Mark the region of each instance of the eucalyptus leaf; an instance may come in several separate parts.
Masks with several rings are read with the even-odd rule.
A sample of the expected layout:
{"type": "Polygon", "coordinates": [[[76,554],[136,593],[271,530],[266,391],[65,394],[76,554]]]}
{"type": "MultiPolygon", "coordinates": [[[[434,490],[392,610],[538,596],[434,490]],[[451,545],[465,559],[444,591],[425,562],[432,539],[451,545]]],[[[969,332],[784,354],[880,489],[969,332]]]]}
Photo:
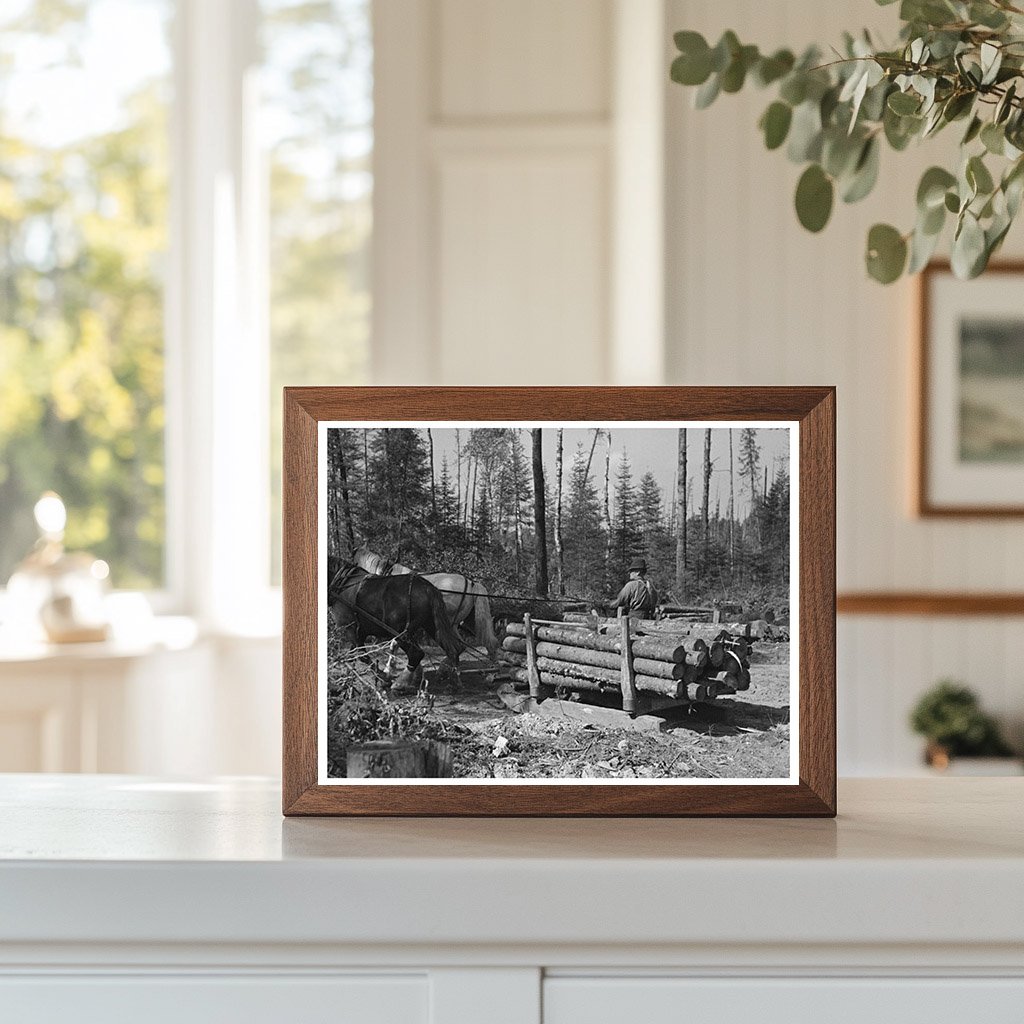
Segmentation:
{"type": "Polygon", "coordinates": [[[976,194],[988,195],[994,188],[994,183],[991,175],[980,156],[973,156],[968,161],[966,171],[967,179],[974,189],[976,194]]]}
{"type": "Polygon", "coordinates": [[[777,51],[770,56],[762,57],[753,70],[753,78],[760,86],[765,87],[786,76],[792,69],[795,64],[795,57],[791,51],[783,49],[777,51]]]}
{"type": "Polygon", "coordinates": [[[888,106],[893,113],[901,116],[914,114],[920,109],[920,98],[910,93],[895,91],[888,98],[888,106]]]}
{"type": "Polygon", "coordinates": [[[822,143],[822,127],[818,103],[806,101],[794,110],[788,138],[787,153],[790,160],[796,163],[818,159],[821,153],[822,143]]]}
{"type": "Polygon", "coordinates": [[[871,137],[864,143],[860,157],[851,177],[844,187],[842,193],[842,200],[847,203],[855,203],[866,197],[874,187],[877,181],[880,165],[879,152],[880,148],[877,137],[871,137]]]}
{"type": "Polygon", "coordinates": [[[795,71],[786,77],[782,82],[779,93],[780,98],[794,107],[804,102],[807,97],[807,74],[802,71],[795,71]]]}
{"type": "Polygon", "coordinates": [[[740,40],[732,30],[728,30],[723,33],[711,54],[711,70],[720,74],[730,66],[735,56],[741,48],[740,40]]]}
{"type": "Polygon", "coordinates": [[[916,199],[919,210],[926,212],[934,207],[943,205],[947,190],[958,182],[956,177],[944,168],[934,166],[927,169],[920,180],[917,192],[916,199]]]}
{"type": "Polygon", "coordinates": [[[812,232],[818,232],[824,228],[830,217],[833,203],[834,191],[832,181],[818,164],[810,164],[799,179],[795,196],[795,205],[798,218],[803,227],[812,232]]]}
{"type": "Polygon", "coordinates": [[[994,155],[1003,155],[1006,141],[1004,129],[998,124],[988,122],[982,128],[980,134],[980,140],[988,152],[994,155]]]}
{"type": "Polygon", "coordinates": [[[961,142],[961,146],[966,146],[978,136],[983,126],[983,122],[976,115],[970,122],[961,142]]]}
{"type": "Polygon", "coordinates": [[[779,148],[785,140],[791,124],[793,111],[789,105],[779,101],[775,101],[764,111],[760,124],[764,133],[766,149],[773,150],[779,148]]]}
{"type": "Polygon", "coordinates": [[[917,228],[922,233],[930,236],[940,234],[945,224],[947,210],[945,202],[925,210],[919,210],[917,228]]]}
{"type": "Polygon", "coordinates": [[[730,93],[738,92],[743,86],[748,72],[759,58],[757,47],[743,46],[734,55],[733,61],[721,74],[721,87],[723,92],[730,93]]]}
{"type": "Polygon", "coordinates": [[[986,252],[986,243],[985,234],[978,220],[969,212],[964,212],[957,233],[954,238],[951,255],[951,267],[957,277],[964,280],[977,276],[979,266],[983,269],[986,252]]]}
{"type": "Polygon", "coordinates": [[[907,272],[913,274],[920,272],[930,261],[936,249],[942,232],[927,233],[919,228],[912,233],[907,272]]]}
{"type": "Polygon", "coordinates": [[[985,86],[993,84],[995,81],[1002,63],[1002,49],[987,40],[981,45],[979,53],[982,72],[981,84],[985,86]]]}
{"type": "Polygon", "coordinates": [[[705,83],[699,87],[695,94],[694,103],[696,109],[705,109],[711,105],[720,93],[721,87],[719,74],[713,73],[705,83]]]}
{"type": "Polygon", "coordinates": [[[970,4],[968,15],[971,21],[990,29],[999,30],[1006,27],[1008,20],[1005,14],[987,2],[975,2],[970,4]]]}
{"type": "Polygon", "coordinates": [[[1013,104],[1016,94],[1016,83],[1010,83],[1004,92],[996,107],[993,119],[995,123],[1000,124],[1007,120],[1013,109],[1013,104]]]}
{"type": "Polygon", "coordinates": [[[857,137],[853,137],[834,127],[823,132],[820,162],[827,174],[837,179],[854,170],[864,148],[865,140],[863,133],[857,137]]]}
{"type": "Polygon", "coordinates": [[[869,230],[867,242],[866,264],[869,275],[881,284],[888,284],[898,279],[903,272],[907,259],[907,242],[897,229],[887,224],[876,224],[869,230]]]}

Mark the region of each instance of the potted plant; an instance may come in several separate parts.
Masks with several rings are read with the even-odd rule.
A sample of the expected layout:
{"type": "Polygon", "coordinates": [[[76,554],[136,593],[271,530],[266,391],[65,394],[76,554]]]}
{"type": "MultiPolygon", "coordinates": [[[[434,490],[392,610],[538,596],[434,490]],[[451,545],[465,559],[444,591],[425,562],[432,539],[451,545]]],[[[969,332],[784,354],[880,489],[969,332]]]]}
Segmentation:
{"type": "Polygon", "coordinates": [[[938,771],[952,770],[960,774],[1020,774],[1019,760],[1004,739],[995,720],[981,709],[977,696],[969,688],[950,680],[943,680],[923,695],[911,714],[910,723],[914,731],[926,738],[925,762],[938,771]],[[971,763],[965,766],[959,759],[971,759],[971,763]]]}

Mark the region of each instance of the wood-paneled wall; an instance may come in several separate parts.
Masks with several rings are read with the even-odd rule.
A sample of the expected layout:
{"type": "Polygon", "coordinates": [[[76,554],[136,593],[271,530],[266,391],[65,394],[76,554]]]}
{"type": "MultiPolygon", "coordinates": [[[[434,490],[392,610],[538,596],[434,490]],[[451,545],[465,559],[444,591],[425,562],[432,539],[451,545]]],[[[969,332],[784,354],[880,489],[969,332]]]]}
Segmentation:
{"type": "MultiPolygon", "coordinates": [[[[836,384],[839,398],[838,540],[840,590],[1024,591],[1024,520],[923,522],[909,513],[911,451],[913,287],[908,280],[884,289],[865,277],[862,256],[867,228],[884,219],[910,229],[917,178],[928,164],[944,159],[956,137],[936,139],[902,155],[885,151],[880,189],[860,205],[838,205],[826,230],[815,237],[798,227],[791,198],[799,170],[779,152],[765,152],[755,123],[770,99],[758,89],[719,98],[708,111],[694,111],[687,89],[667,87],[667,362],[671,383],[836,384]]],[[[907,714],[920,692],[942,677],[960,678],[978,690],[990,708],[1006,718],[1017,741],[1024,737],[1024,618],[970,618],[842,617],[839,626],[840,770],[847,774],[898,774],[916,767],[921,743],[907,730],[907,714]]],[[[733,28],[744,42],[791,46],[838,40],[842,28],[872,27],[879,39],[894,37],[895,8],[880,9],[866,0],[779,0],[771,5],[744,0],[668,0],[669,29],[692,27],[716,39],[724,28],[733,28]]],[[[1023,251],[1018,229],[1008,239],[1007,253],[1023,251]]]]}

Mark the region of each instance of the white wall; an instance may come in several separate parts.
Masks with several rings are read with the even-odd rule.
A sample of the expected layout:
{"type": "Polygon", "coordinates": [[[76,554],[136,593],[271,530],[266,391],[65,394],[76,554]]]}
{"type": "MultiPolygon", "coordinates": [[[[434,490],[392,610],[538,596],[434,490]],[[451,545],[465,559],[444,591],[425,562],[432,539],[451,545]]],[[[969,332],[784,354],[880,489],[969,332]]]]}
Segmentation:
{"type": "MultiPolygon", "coordinates": [[[[910,228],[917,177],[957,140],[941,138],[904,154],[884,153],[879,191],[855,207],[839,205],[822,235],[810,236],[796,223],[791,196],[801,169],[763,148],[755,123],[771,97],[757,89],[719,98],[708,111],[693,110],[691,90],[667,86],[667,373],[670,384],[835,384],[838,388],[838,569],[840,590],[1024,591],[1024,522],[918,521],[909,512],[913,286],[908,280],[885,289],[866,278],[861,260],[868,226],[883,219],[910,228]]],[[[1016,619],[843,618],[839,622],[840,768],[844,774],[894,774],[915,767],[921,745],[906,729],[907,712],[922,690],[944,675],[961,678],[977,689],[990,708],[1008,718],[1018,740],[1024,732],[1024,620],[1016,619]]],[[[777,0],[772,5],[748,0],[668,0],[669,29],[693,28],[716,40],[724,28],[733,28],[743,41],[770,47],[836,41],[844,27],[884,26],[878,38],[894,38],[895,8],[880,9],[866,0],[777,0]]],[[[1009,237],[1006,254],[1020,255],[1024,247],[1019,229],[1009,237]]]]}

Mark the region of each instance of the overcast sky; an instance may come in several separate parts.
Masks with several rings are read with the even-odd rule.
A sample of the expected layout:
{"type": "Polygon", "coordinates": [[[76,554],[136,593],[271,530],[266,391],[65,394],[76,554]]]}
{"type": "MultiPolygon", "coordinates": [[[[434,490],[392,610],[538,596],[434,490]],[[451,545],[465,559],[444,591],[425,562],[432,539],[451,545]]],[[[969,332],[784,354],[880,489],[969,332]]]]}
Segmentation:
{"type": "MultiPolygon", "coordinates": [[[[622,452],[628,453],[635,484],[650,469],[662,489],[664,502],[669,507],[676,479],[677,453],[677,426],[649,428],[611,428],[611,473],[613,483],[622,452]]],[[[712,428],[712,475],[709,501],[713,511],[720,499],[723,515],[728,507],[729,467],[729,428],[712,428]]],[[[789,428],[756,428],[757,441],[761,451],[762,473],[767,466],[770,484],[777,468],[789,466],[789,428]]],[[[689,500],[691,513],[699,509],[704,439],[704,429],[690,428],[688,432],[688,474],[691,483],[689,500]]],[[[564,433],[564,472],[567,479],[578,445],[588,452],[593,438],[593,429],[565,428],[564,433]]],[[[453,476],[455,463],[455,430],[434,428],[435,466],[439,476],[443,456],[447,455],[453,476]]],[[[740,428],[732,428],[736,471],[736,510],[738,518],[744,517],[749,506],[749,489],[739,476],[739,450],[740,428]]],[[[546,479],[550,482],[554,477],[557,427],[543,429],[543,448],[546,479]]],[[[600,493],[603,487],[607,442],[603,436],[598,440],[591,469],[591,476],[600,493]]],[[[522,442],[528,458],[530,451],[530,431],[523,429],[522,442]]],[[[467,431],[462,430],[463,443],[467,431]]]]}

